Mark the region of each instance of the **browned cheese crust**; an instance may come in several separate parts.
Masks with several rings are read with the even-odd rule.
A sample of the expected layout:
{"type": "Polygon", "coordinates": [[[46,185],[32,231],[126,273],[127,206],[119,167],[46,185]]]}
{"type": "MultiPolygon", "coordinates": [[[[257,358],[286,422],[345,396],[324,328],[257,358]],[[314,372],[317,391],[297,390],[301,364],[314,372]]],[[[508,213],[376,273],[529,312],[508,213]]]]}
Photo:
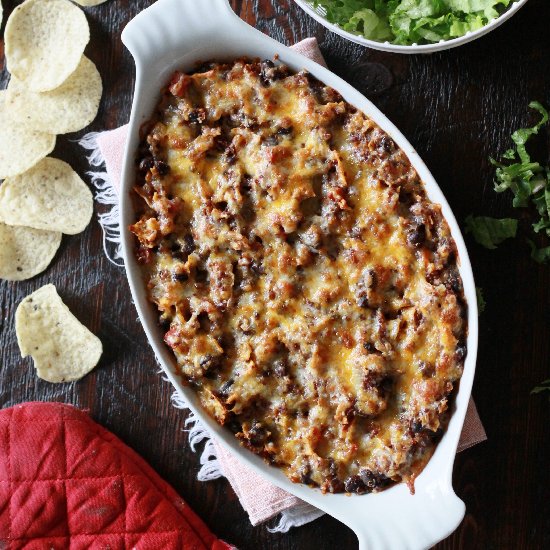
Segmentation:
{"type": "Polygon", "coordinates": [[[137,237],[136,255],[143,265],[148,295],[159,311],[166,344],[172,348],[183,379],[195,388],[206,411],[234,432],[243,445],[283,469],[292,481],[321,487],[325,492],[372,492],[402,480],[411,484],[429,459],[446,422],[451,394],[462,372],[466,349],[467,316],[455,244],[438,205],[431,203],[415,170],[395,142],[365,115],[306,72],[294,73],[282,65],[243,59],[224,64],[211,63],[190,74],[176,73],[163,93],[155,115],[143,131],[136,188],[139,217],[131,229],[137,237]]]}

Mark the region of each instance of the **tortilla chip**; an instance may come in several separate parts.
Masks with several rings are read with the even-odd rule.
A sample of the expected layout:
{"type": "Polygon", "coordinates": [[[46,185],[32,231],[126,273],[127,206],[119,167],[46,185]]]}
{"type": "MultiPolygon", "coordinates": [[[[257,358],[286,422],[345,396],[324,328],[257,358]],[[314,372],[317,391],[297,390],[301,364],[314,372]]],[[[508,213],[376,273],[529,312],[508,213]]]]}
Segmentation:
{"type": "Polygon", "coordinates": [[[61,86],[51,91],[42,93],[30,91],[27,85],[14,76],[10,80],[7,91],[6,103],[10,116],[36,130],[57,134],[75,132],[89,125],[96,117],[102,93],[102,83],[100,75],[94,63],[87,58],[83,56],[78,67],[61,86]]]}
{"type": "Polygon", "coordinates": [[[73,0],[77,3],[83,6],[87,7],[96,6],[103,3],[107,1],[108,0],[73,0]]]}
{"type": "Polygon", "coordinates": [[[26,171],[50,153],[55,148],[56,136],[51,134],[34,130],[23,124],[14,120],[9,113],[5,101],[7,92],[2,90],[0,94],[0,180],[26,171]]]}
{"type": "Polygon", "coordinates": [[[10,72],[34,91],[40,92],[52,90],[58,87],[76,70],[90,37],[89,28],[84,12],[68,0],[27,0],[22,4],[17,6],[8,19],[5,30],[5,54],[10,72]]]}
{"type": "Polygon", "coordinates": [[[57,251],[61,242],[62,234],[59,232],[45,231],[24,227],[13,227],[0,222],[0,279],[19,281],[31,278],[45,270],[51,262],[57,251]]]}
{"type": "Polygon", "coordinates": [[[31,227],[37,229],[61,232],[67,234],[75,234],[83,231],[90,221],[93,211],[93,197],[90,190],[74,170],[65,162],[48,156],[29,170],[18,176],[6,179],[0,186],[0,219],[10,225],[31,227]]]}
{"type": "Polygon", "coordinates": [[[18,306],[15,316],[16,334],[22,357],[32,356],[38,377],[53,383],[78,380],[87,374],[97,365],[102,353],[102,342],[77,320],[60,298],[54,285],[47,284],[25,298],[18,306]]]}

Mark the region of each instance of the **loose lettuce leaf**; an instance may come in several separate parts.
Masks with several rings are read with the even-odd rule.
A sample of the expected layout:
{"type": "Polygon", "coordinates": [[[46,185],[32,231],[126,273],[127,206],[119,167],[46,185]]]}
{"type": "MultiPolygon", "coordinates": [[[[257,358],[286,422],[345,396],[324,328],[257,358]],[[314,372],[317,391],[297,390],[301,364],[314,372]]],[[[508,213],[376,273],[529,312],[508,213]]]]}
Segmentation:
{"type": "MultiPolygon", "coordinates": [[[[544,233],[550,237],[550,168],[542,166],[539,162],[533,161],[527,149],[528,142],[534,135],[538,134],[541,128],[548,123],[549,117],[547,110],[538,102],[530,102],[529,107],[540,113],[540,121],[532,127],[518,129],[511,136],[515,147],[506,151],[502,157],[502,163],[490,158],[491,163],[496,167],[494,190],[499,193],[509,190],[514,194],[512,205],[517,208],[523,208],[534,206],[540,218],[532,226],[535,233],[544,233]]],[[[533,242],[528,241],[532,250],[531,257],[539,263],[544,263],[550,260],[550,247],[537,248],[533,242]]]]}
{"type": "MultiPolygon", "coordinates": [[[[536,386],[532,389],[530,393],[533,394],[537,394],[545,392],[550,392],[550,379],[549,379],[542,382],[537,386],[536,386]]],[[[550,399],[550,394],[549,396],[549,401],[550,399]]]]}
{"type": "Polygon", "coordinates": [[[516,145],[517,153],[522,163],[525,164],[532,162],[530,156],[527,152],[525,147],[527,142],[531,136],[538,134],[540,128],[548,122],[548,113],[544,107],[538,102],[534,101],[529,104],[530,109],[531,108],[538,111],[541,115],[541,120],[534,126],[530,128],[517,129],[512,135],[512,139],[516,145]]]}
{"type": "Polygon", "coordinates": [[[539,102],[530,102],[529,107],[539,112],[541,116],[540,121],[532,127],[519,129],[512,134],[512,139],[515,144],[515,149],[509,149],[503,156],[503,160],[511,160],[516,162],[508,164],[498,162],[491,158],[491,163],[496,167],[494,191],[501,193],[509,189],[514,193],[513,207],[528,207],[531,196],[538,200],[540,196],[544,196],[544,191],[548,184],[548,172],[537,162],[533,162],[526,148],[527,141],[539,132],[540,128],[548,122],[548,113],[539,102]]]}
{"type": "Polygon", "coordinates": [[[526,239],[531,249],[531,258],[536,262],[540,264],[547,263],[550,259],[550,246],[544,247],[539,249],[532,240],[526,239]]]}
{"type": "Polygon", "coordinates": [[[509,218],[497,219],[483,216],[477,217],[471,215],[466,218],[466,232],[472,234],[476,242],[489,249],[495,249],[500,243],[509,238],[515,237],[517,232],[517,220],[509,218]]]}
{"type": "Polygon", "coordinates": [[[327,21],[340,25],[346,31],[364,36],[370,39],[380,41],[388,40],[396,44],[431,43],[458,37],[485,26],[488,22],[503,13],[513,0],[313,0],[313,5],[325,8],[327,21]]]}
{"type": "Polygon", "coordinates": [[[483,291],[481,287],[476,287],[476,294],[478,310],[478,315],[480,315],[485,311],[486,307],[486,302],[483,295],[483,291]]]}

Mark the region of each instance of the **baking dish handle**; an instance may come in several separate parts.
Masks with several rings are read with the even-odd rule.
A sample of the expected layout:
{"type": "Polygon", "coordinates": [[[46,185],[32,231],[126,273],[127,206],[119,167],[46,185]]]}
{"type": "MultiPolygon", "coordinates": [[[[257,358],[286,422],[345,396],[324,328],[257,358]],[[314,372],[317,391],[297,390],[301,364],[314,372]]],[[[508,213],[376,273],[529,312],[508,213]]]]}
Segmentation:
{"type": "Polygon", "coordinates": [[[462,500],[456,496],[452,488],[438,487],[434,490],[408,499],[408,503],[392,510],[387,509],[383,503],[376,511],[371,509],[369,514],[365,515],[364,511],[350,521],[344,522],[354,530],[359,542],[359,550],[409,550],[428,549],[451,534],[461,522],[465,513],[465,506],[462,500]]]}
{"type": "Polygon", "coordinates": [[[227,18],[236,18],[241,25],[248,26],[233,11],[228,0],[159,0],[148,8],[142,11],[129,22],[124,29],[121,36],[122,41],[134,58],[137,67],[163,59],[168,55],[173,55],[197,48],[198,39],[205,36],[214,36],[222,30],[225,34],[229,28],[236,29],[235,34],[239,36],[238,28],[235,24],[227,25],[227,18]]]}

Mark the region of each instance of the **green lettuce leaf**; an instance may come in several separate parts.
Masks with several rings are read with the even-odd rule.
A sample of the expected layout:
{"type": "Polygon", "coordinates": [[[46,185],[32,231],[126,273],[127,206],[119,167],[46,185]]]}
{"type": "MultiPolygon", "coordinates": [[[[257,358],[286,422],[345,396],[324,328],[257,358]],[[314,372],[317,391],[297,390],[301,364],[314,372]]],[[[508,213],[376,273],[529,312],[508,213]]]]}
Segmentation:
{"type": "Polygon", "coordinates": [[[476,287],[476,294],[478,310],[478,315],[480,315],[485,311],[486,307],[486,302],[483,295],[483,291],[481,287],[476,287]]]}
{"type": "MultiPolygon", "coordinates": [[[[546,380],[545,380],[538,385],[533,388],[530,393],[533,394],[537,394],[545,392],[550,392],[550,379],[546,380]]],[[[549,395],[549,399],[550,401],[550,397],[549,395]]]]}
{"type": "MultiPolygon", "coordinates": [[[[530,102],[529,107],[540,113],[540,121],[532,127],[518,129],[511,136],[516,147],[506,151],[502,157],[502,163],[490,158],[491,163],[496,167],[495,175],[494,190],[499,193],[509,190],[513,193],[513,206],[517,208],[525,208],[534,206],[539,215],[539,219],[531,225],[535,233],[544,233],[550,237],[550,168],[533,161],[527,149],[528,142],[534,135],[538,134],[541,128],[549,122],[549,116],[547,110],[538,102],[530,102]]],[[[540,264],[550,261],[550,247],[538,248],[532,241],[528,241],[531,248],[531,257],[540,264]]]]}
{"type": "Polygon", "coordinates": [[[350,32],[359,32],[367,38],[378,41],[383,41],[392,38],[392,33],[386,18],[380,18],[372,9],[364,9],[355,12],[348,22],[343,25],[342,28],[350,32]]]}
{"type": "Polygon", "coordinates": [[[476,241],[478,243],[488,249],[495,249],[499,244],[505,240],[516,236],[518,221],[510,218],[497,219],[483,216],[477,217],[471,215],[466,218],[466,233],[471,233],[476,241]]]}
{"type": "Polygon", "coordinates": [[[530,155],[527,153],[525,145],[531,136],[538,134],[540,128],[548,122],[548,113],[544,107],[538,102],[534,101],[529,104],[530,109],[531,108],[538,111],[541,115],[541,120],[534,126],[530,128],[517,129],[512,135],[512,139],[516,145],[517,152],[520,159],[523,164],[531,163],[530,155]]]}
{"type": "Polygon", "coordinates": [[[526,239],[531,249],[531,258],[536,262],[540,264],[548,263],[550,260],[550,246],[544,247],[539,249],[532,240],[526,239]]]}
{"type": "Polygon", "coordinates": [[[327,21],[340,25],[346,31],[379,41],[389,40],[396,44],[431,43],[458,37],[485,26],[488,22],[503,13],[511,4],[513,0],[312,0],[315,7],[325,8],[327,21]]]}

